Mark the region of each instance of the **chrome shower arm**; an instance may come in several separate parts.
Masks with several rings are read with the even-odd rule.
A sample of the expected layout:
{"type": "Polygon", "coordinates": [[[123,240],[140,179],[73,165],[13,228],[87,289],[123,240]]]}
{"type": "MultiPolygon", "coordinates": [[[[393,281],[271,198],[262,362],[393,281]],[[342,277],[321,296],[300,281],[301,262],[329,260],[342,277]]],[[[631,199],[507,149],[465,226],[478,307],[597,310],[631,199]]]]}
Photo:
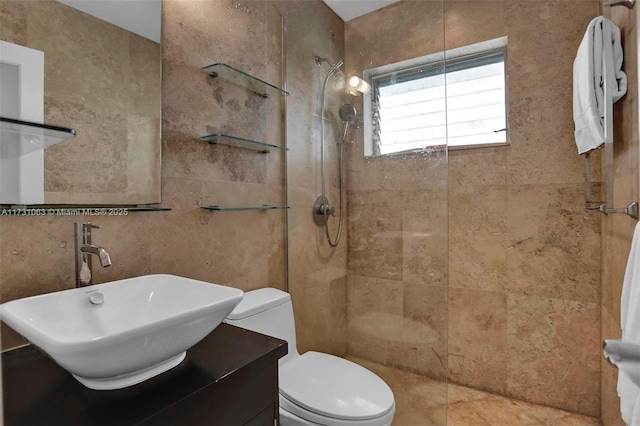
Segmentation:
{"type": "Polygon", "coordinates": [[[323,63],[327,63],[330,67],[330,69],[328,73],[329,76],[335,73],[337,74],[335,75],[343,75],[341,71],[338,69],[344,65],[344,61],[340,59],[337,63],[333,63],[328,59],[323,57],[315,56],[315,60],[316,64],[319,68],[323,63]]]}

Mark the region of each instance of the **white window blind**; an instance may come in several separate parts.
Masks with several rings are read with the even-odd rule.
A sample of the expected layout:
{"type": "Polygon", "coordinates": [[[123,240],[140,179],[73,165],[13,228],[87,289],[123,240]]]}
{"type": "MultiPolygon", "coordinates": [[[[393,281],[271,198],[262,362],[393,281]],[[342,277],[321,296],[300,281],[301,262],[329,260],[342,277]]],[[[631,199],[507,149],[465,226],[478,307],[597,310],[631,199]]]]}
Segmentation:
{"type": "Polygon", "coordinates": [[[372,141],[375,155],[383,155],[447,145],[451,147],[468,147],[486,144],[494,145],[508,143],[506,93],[505,52],[493,50],[489,52],[482,52],[469,56],[444,61],[440,60],[406,69],[375,75],[375,70],[370,70],[372,89],[372,141]]]}

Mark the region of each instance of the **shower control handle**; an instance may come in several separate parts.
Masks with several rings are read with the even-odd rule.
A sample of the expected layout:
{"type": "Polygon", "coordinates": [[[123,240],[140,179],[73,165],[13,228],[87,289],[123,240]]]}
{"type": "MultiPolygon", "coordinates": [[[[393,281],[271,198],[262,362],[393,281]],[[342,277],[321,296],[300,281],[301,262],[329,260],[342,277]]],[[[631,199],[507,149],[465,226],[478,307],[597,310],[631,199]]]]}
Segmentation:
{"type": "Polygon", "coordinates": [[[334,216],[335,218],[335,208],[332,204],[328,203],[325,198],[325,203],[317,203],[314,207],[314,213],[321,216],[324,216],[325,214],[334,216]]]}
{"type": "Polygon", "coordinates": [[[321,226],[325,226],[328,218],[328,214],[335,217],[335,209],[334,205],[330,204],[327,198],[323,195],[319,195],[316,199],[313,206],[313,218],[316,225],[321,226]]]}
{"type": "Polygon", "coordinates": [[[335,207],[331,204],[324,204],[321,206],[321,210],[322,214],[328,213],[329,214],[335,217],[335,207]]]}

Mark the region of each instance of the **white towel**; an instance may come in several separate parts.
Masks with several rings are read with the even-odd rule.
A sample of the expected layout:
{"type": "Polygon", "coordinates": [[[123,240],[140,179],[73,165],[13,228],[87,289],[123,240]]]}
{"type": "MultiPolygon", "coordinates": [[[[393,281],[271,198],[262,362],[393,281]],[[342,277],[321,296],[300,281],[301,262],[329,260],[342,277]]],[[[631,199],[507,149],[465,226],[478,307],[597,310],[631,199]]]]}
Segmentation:
{"type": "Polygon", "coordinates": [[[609,77],[606,83],[615,104],[627,91],[627,81],[626,74],[621,70],[623,61],[623,53],[619,28],[613,22],[601,16],[590,21],[584,37],[579,47],[573,66],[574,79],[573,84],[573,113],[575,125],[575,138],[579,154],[597,148],[605,141],[604,128],[604,84],[603,80],[604,68],[608,68],[607,75],[616,77],[609,77]],[[605,46],[603,42],[603,29],[611,32],[611,46],[605,46]],[[606,64],[604,48],[612,50],[613,63],[606,64]]]}
{"type": "Polygon", "coordinates": [[[621,299],[621,320],[622,336],[621,340],[606,341],[605,354],[619,369],[617,389],[621,402],[620,408],[623,419],[628,426],[640,426],[640,363],[638,354],[640,345],[640,222],[635,229],[624,278],[621,299]]]}
{"type": "Polygon", "coordinates": [[[621,318],[622,340],[637,344],[640,344],[640,222],[636,226],[633,238],[624,278],[621,299],[621,318]]]}

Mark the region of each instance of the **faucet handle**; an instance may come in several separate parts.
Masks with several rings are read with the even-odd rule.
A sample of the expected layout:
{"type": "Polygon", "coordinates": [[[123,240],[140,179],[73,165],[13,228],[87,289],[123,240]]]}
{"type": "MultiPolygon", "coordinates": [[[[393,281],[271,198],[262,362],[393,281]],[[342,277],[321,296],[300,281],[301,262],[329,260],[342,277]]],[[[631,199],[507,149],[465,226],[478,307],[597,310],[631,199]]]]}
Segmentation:
{"type": "Polygon", "coordinates": [[[91,230],[92,229],[100,229],[103,227],[98,225],[94,225],[90,222],[76,222],[75,224],[76,234],[78,235],[82,235],[89,234],[90,236],[91,230]]]}
{"type": "Polygon", "coordinates": [[[102,226],[92,224],[91,222],[81,222],[80,224],[82,227],[83,231],[86,231],[92,229],[102,229],[102,226]]]}

